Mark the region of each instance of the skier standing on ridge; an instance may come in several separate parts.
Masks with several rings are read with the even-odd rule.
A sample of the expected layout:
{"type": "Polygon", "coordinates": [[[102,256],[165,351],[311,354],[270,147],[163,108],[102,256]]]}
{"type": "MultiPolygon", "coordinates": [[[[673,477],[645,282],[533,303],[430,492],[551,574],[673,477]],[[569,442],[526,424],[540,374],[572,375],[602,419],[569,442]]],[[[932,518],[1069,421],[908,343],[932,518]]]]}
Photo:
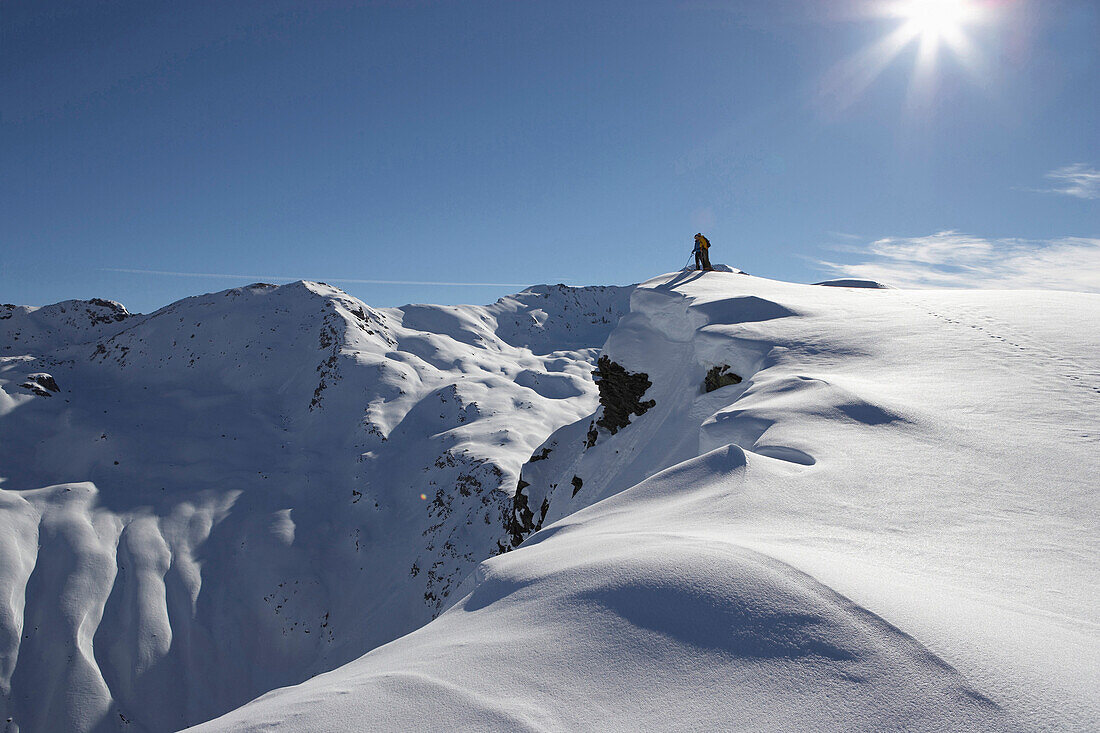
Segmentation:
{"type": "Polygon", "coordinates": [[[709,254],[710,242],[703,234],[697,233],[694,238],[695,242],[693,252],[695,258],[696,270],[714,271],[709,259],[709,254]]]}

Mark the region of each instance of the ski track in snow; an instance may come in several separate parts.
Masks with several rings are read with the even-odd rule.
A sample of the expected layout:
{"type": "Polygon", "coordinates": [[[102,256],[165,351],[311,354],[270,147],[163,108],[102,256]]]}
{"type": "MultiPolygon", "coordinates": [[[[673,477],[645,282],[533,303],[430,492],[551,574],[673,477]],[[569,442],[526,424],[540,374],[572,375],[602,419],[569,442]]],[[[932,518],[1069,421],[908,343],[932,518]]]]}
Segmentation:
{"type": "Polygon", "coordinates": [[[1100,394],[1100,370],[1088,369],[1064,354],[1052,350],[1044,343],[985,313],[971,309],[961,308],[949,315],[932,310],[926,310],[927,314],[943,322],[962,329],[968,328],[998,345],[1010,347],[999,352],[1008,359],[1029,358],[1054,366],[1058,377],[1066,380],[1067,386],[1084,389],[1095,394],[1100,394]]]}

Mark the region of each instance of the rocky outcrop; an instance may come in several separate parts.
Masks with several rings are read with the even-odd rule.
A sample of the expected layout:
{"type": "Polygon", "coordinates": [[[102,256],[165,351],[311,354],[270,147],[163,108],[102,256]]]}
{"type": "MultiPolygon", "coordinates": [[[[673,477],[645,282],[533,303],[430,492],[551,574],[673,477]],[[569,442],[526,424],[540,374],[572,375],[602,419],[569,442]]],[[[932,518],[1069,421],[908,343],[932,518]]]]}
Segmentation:
{"type": "Polygon", "coordinates": [[[531,486],[520,477],[514,497],[513,509],[505,520],[505,529],[509,536],[510,547],[499,545],[499,551],[504,552],[519,546],[527,536],[541,529],[549,508],[548,498],[544,499],[537,520],[529,505],[529,499],[525,490],[531,486]]]}
{"type": "Polygon", "coordinates": [[[597,368],[593,373],[599,390],[599,400],[604,412],[596,422],[597,426],[606,429],[613,435],[629,424],[631,415],[640,416],[656,405],[655,399],[643,402],[639,400],[652,385],[646,373],[631,373],[605,355],[598,359],[597,368]]]}
{"type": "Polygon", "coordinates": [[[27,376],[26,381],[18,386],[22,388],[30,390],[37,396],[49,397],[53,393],[61,392],[53,376],[46,373],[35,373],[27,376]]]}
{"type": "Polygon", "coordinates": [[[123,321],[132,316],[121,303],[105,299],[97,298],[92,298],[87,302],[91,306],[95,306],[95,308],[88,307],[85,311],[89,319],[94,323],[114,323],[123,321]]]}
{"type": "Polygon", "coordinates": [[[742,382],[742,378],[738,375],[729,371],[731,367],[727,363],[719,366],[715,366],[710,369],[706,375],[704,382],[704,391],[708,393],[724,387],[738,384],[742,382]]]}

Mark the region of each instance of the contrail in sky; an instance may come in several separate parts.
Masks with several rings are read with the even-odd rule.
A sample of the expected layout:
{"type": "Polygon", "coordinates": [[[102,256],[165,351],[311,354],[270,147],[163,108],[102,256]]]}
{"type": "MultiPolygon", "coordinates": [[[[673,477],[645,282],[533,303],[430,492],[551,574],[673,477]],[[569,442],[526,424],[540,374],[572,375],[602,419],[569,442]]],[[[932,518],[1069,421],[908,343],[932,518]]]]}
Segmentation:
{"type": "Polygon", "coordinates": [[[97,268],[101,271],[108,272],[184,277],[230,279],[275,282],[291,282],[299,280],[308,280],[324,282],[385,285],[417,285],[450,286],[509,287],[528,287],[532,283],[501,283],[467,282],[413,281],[339,278],[310,278],[232,274],[184,272],[123,268],[97,268]]]}

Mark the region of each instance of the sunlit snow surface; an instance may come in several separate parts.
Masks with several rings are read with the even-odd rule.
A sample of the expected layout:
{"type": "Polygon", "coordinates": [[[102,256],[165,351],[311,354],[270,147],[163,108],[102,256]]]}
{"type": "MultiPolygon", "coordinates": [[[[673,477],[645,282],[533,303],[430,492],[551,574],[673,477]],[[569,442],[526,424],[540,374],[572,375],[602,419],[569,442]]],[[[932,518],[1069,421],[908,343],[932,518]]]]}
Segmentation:
{"type": "Polygon", "coordinates": [[[0,306],[0,727],[6,731],[175,730],[222,714],[275,687],[294,684],[352,659],[429,621],[475,564],[497,552],[520,466],[554,429],[591,412],[597,406],[590,361],[627,306],[630,288],[536,287],[487,307],[410,306],[375,310],[322,283],[297,283],[281,287],[258,285],[186,299],[148,316],[131,316],[117,303],[72,301],[38,309],[0,306]],[[35,374],[52,376],[57,393],[30,381],[35,374]]]}
{"type": "Polygon", "coordinates": [[[1089,730],[1100,718],[1097,476],[1100,472],[1100,296],[1049,292],[922,291],[793,285],[722,272],[659,276],[632,292],[629,313],[611,330],[626,293],[544,289],[484,308],[372,309],[316,283],[235,291],[183,301],[143,320],[96,324],[97,334],[53,346],[1,351],[0,438],[2,466],[0,649],[6,704],[23,731],[80,728],[165,730],[223,712],[253,695],[349,663],[296,686],[282,688],[201,727],[205,730],[1089,730]],[[613,361],[649,377],[655,406],[622,430],[584,446],[598,404],[589,372],[597,336],[613,361]],[[525,459],[548,452],[522,469],[531,506],[547,505],[544,527],[515,551],[490,559],[525,459]],[[726,364],[745,381],[704,394],[706,371],[726,364]],[[50,373],[63,391],[46,398],[18,385],[32,373],[50,373]],[[214,318],[226,322],[200,349],[187,342],[214,318]]]}
{"type": "Polygon", "coordinates": [[[723,273],[678,274],[653,279],[634,293],[629,314],[611,335],[604,351],[630,370],[648,373],[656,406],[613,437],[601,433],[595,448],[559,440],[557,480],[546,527],[516,551],[483,563],[454,607],[424,628],[298,687],[273,692],[202,730],[450,730],[540,729],[551,730],[1086,730],[1098,720],[1097,475],[1100,468],[1100,348],[1094,334],[1100,315],[1098,296],[1040,292],[928,292],[807,287],[723,273]],[[742,384],[702,394],[705,370],[723,362],[746,378],[742,384]],[[575,498],[559,488],[573,474],[584,480],[575,498]]]}

